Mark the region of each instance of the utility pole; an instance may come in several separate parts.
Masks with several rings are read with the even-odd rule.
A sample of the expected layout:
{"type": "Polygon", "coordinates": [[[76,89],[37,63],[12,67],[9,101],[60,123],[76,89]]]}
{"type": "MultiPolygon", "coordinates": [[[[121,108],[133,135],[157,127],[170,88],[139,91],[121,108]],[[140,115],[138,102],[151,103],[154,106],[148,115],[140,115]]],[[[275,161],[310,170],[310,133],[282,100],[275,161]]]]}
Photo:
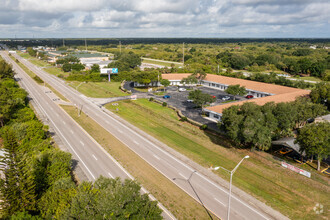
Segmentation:
{"type": "Polygon", "coordinates": [[[65,47],[64,37],[63,40],[63,47],[65,47]]]}
{"type": "Polygon", "coordinates": [[[119,41],[120,53],[121,55],[121,41],[119,41]]]}
{"type": "Polygon", "coordinates": [[[184,41],[183,43],[183,67],[184,65],[184,41]]]}

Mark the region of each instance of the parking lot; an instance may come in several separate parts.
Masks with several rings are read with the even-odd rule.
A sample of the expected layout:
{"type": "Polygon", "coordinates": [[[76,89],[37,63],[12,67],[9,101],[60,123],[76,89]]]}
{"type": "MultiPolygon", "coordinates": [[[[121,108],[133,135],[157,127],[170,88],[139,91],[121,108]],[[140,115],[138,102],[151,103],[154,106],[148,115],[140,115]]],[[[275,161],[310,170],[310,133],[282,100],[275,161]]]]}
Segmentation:
{"type": "MultiPolygon", "coordinates": [[[[215,89],[202,86],[193,88],[187,87],[182,87],[172,86],[167,88],[165,95],[169,95],[171,98],[163,98],[163,96],[156,97],[156,99],[161,101],[166,102],[170,105],[175,107],[180,110],[185,116],[201,123],[206,124],[210,127],[217,129],[216,123],[205,118],[201,116],[202,110],[201,108],[196,108],[195,103],[187,101],[189,93],[194,89],[194,90],[198,89],[205,93],[209,94],[216,97],[216,101],[211,105],[218,105],[226,101],[221,99],[224,97],[229,95],[230,100],[234,100],[234,96],[230,95],[223,91],[215,89]],[[185,88],[187,91],[179,91],[179,88],[185,88]]],[[[236,97],[236,100],[241,100],[246,99],[243,97],[236,97]]]]}

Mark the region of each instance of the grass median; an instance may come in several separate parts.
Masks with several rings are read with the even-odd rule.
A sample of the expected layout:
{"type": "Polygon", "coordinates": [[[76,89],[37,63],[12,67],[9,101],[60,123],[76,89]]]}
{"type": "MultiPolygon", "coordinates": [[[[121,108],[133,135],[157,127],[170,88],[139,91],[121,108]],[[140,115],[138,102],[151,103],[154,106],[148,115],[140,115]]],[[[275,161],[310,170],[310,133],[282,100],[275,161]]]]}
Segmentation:
{"type": "MultiPolygon", "coordinates": [[[[136,101],[129,101],[129,100],[118,102],[119,106],[106,105],[107,108],[124,118],[131,123],[145,131],[174,149],[190,158],[205,167],[215,166],[219,165],[231,170],[244,155],[250,155],[250,159],[246,160],[235,173],[233,180],[233,184],[279,211],[285,215],[293,219],[317,219],[328,216],[326,212],[322,213],[318,215],[313,209],[317,203],[323,204],[324,206],[328,204],[329,186],[329,182],[327,178],[318,176],[310,179],[283,168],[274,159],[271,155],[263,152],[251,152],[248,150],[244,150],[222,147],[227,144],[225,140],[219,136],[212,135],[204,132],[198,128],[186,122],[180,122],[175,112],[169,108],[165,108],[158,104],[144,99],[140,99],[136,101]]],[[[227,180],[229,180],[229,176],[218,170],[217,174],[227,180]]]]}
{"type": "Polygon", "coordinates": [[[211,219],[203,207],[174,184],[137,155],[93,120],[82,113],[80,117],[78,117],[76,108],[71,106],[62,106],[63,109],[79,124],[106,150],[140,183],[179,219],[211,219]]]}

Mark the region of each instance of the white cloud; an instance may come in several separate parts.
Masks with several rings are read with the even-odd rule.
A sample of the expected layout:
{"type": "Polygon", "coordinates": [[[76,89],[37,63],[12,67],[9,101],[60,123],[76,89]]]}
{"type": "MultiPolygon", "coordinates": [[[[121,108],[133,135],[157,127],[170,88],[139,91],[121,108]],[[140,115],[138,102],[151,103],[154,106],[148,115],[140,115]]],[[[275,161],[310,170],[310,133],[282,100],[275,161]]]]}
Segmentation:
{"type": "Polygon", "coordinates": [[[49,0],[45,1],[39,0],[0,0],[0,24],[1,28],[0,37],[12,36],[12,32],[22,33],[47,32],[50,37],[61,37],[63,33],[73,37],[86,31],[85,35],[93,37],[104,37],[97,34],[127,34],[119,37],[130,37],[139,36],[152,37],[162,35],[166,37],[175,37],[179,36],[188,37],[222,37],[225,33],[227,38],[231,36],[250,37],[258,36],[265,37],[270,37],[275,34],[284,37],[330,37],[330,16],[328,12],[330,8],[330,2],[326,0],[92,0],[49,0]],[[306,32],[306,29],[313,29],[312,33],[306,32]]]}

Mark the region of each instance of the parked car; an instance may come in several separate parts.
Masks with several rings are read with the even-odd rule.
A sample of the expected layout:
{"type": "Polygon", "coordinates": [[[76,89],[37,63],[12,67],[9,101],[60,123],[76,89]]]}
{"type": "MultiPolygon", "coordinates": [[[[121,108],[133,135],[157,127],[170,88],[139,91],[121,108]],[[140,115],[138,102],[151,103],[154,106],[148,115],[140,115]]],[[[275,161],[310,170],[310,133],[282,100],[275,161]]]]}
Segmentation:
{"type": "Polygon", "coordinates": [[[193,100],[189,99],[186,101],[189,103],[193,103],[193,100]]]}
{"type": "Polygon", "coordinates": [[[184,88],[179,88],[179,92],[182,92],[187,90],[184,88]]]}
{"type": "Polygon", "coordinates": [[[230,100],[230,97],[229,96],[226,96],[222,97],[222,100],[227,101],[225,100],[230,100]]]}
{"type": "Polygon", "coordinates": [[[169,95],[164,95],[163,98],[166,99],[171,98],[171,96],[169,95]]]}
{"type": "Polygon", "coordinates": [[[255,97],[252,95],[248,95],[244,98],[251,99],[255,97]]]}
{"type": "Polygon", "coordinates": [[[211,94],[211,98],[216,98],[216,96],[212,95],[211,94]]]}

